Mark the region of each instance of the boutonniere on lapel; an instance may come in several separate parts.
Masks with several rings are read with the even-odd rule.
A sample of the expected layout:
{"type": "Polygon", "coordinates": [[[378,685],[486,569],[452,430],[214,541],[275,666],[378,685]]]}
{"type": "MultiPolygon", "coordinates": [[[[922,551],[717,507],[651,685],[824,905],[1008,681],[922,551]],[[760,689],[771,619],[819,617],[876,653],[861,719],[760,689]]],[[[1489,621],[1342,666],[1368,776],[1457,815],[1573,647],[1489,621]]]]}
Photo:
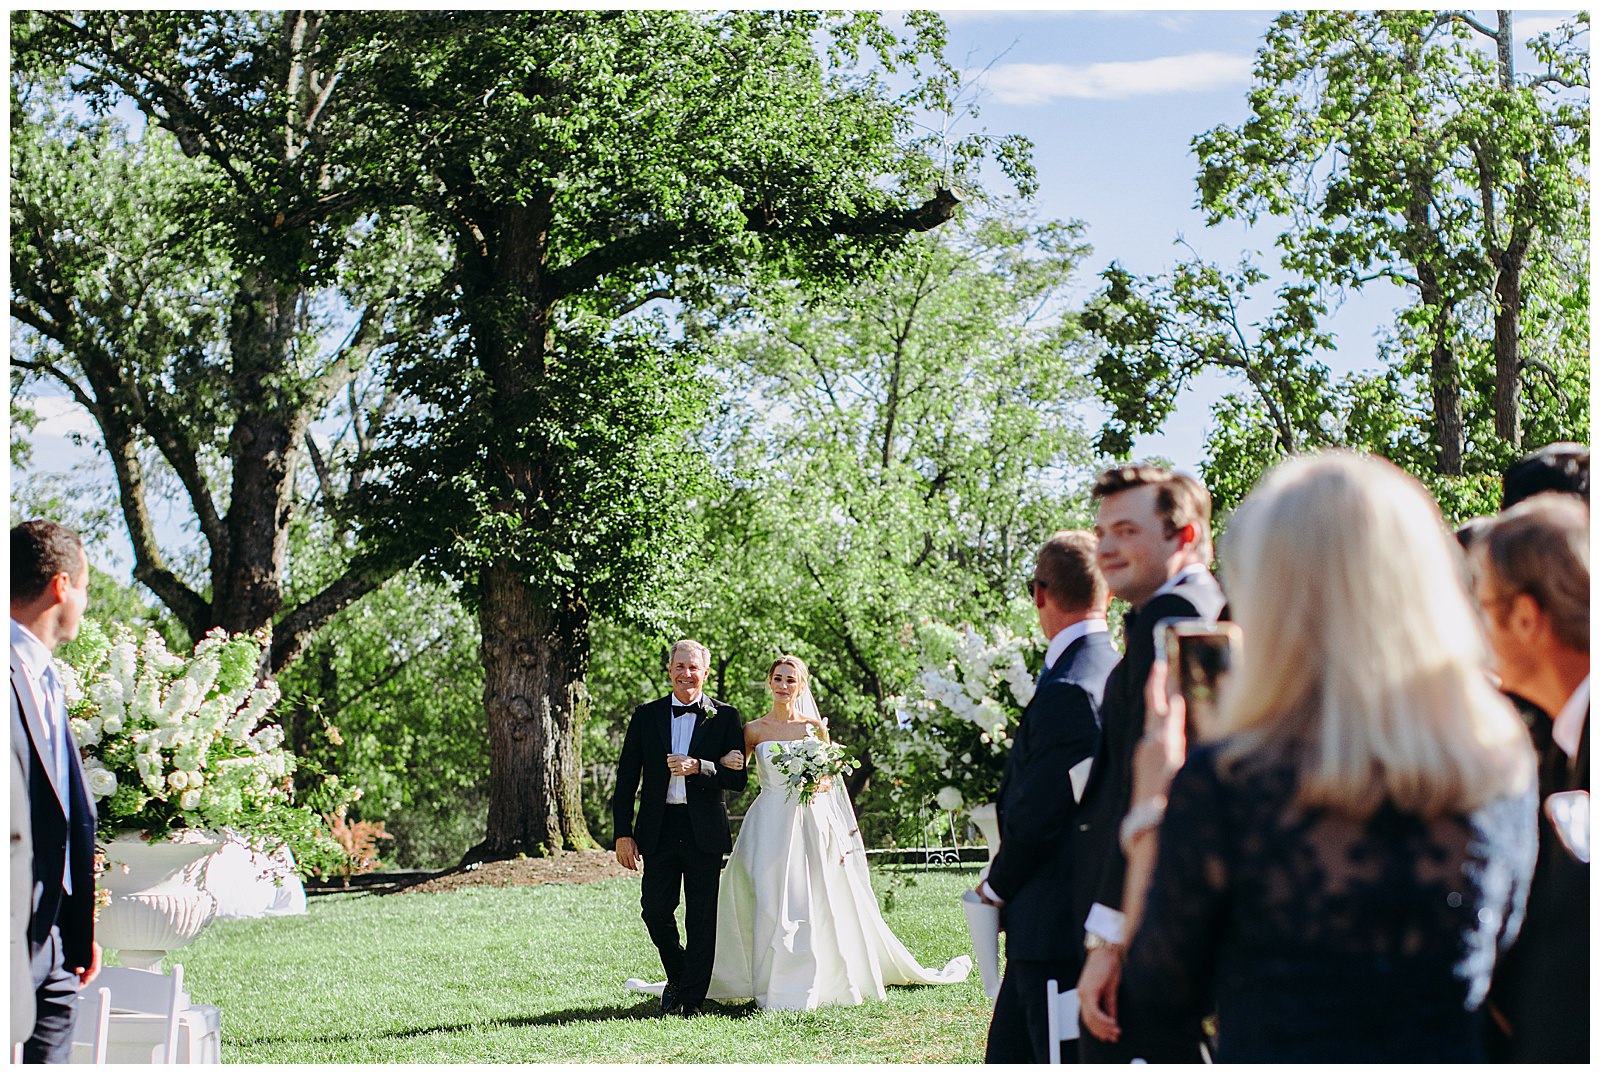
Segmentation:
{"type": "Polygon", "coordinates": [[[717,712],[717,707],[715,702],[707,696],[703,695],[701,700],[703,715],[703,722],[708,722],[716,716],[717,712]]]}

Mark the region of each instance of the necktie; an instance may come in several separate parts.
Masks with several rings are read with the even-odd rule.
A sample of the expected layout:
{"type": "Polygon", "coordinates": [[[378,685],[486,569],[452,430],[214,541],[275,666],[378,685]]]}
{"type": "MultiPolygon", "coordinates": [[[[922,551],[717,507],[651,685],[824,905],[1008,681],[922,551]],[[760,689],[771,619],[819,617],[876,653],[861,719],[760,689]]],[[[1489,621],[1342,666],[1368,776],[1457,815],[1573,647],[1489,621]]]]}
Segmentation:
{"type": "Polygon", "coordinates": [[[52,666],[46,665],[40,677],[45,696],[46,719],[51,735],[51,746],[56,784],[65,794],[67,786],[67,752],[69,748],[66,730],[66,715],[63,691],[58,677],[52,666]]]}
{"type": "MultiPolygon", "coordinates": [[[[62,686],[53,666],[47,664],[39,678],[45,694],[46,721],[51,735],[52,761],[56,777],[56,785],[60,788],[63,816],[71,832],[71,791],[69,783],[68,751],[70,747],[67,732],[67,716],[62,686]]],[[[72,894],[71,859],[70,852],[64,864],[62,883],[67,896],[72,894]]]]}

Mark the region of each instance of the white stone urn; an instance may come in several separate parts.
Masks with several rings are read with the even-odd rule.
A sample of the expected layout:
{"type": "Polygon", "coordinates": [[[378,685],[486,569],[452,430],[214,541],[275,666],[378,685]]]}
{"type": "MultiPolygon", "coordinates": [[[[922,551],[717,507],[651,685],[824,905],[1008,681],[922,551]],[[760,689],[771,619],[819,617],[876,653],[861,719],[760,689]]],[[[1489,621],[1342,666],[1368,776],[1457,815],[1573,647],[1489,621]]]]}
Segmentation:
{"type": "MultiPolygon", "coordinates": [[[[984,803],[973,807],[968,812],[969,818],[979,829],[985,839],[989,861],[992,862],[1000,846],[1000,837],[997,806],[993,803],[984,803]]],[[[987,876],[989,865],[985,864],[978,875],[980,881],[987,876]]]]}
{"type": "Polygon", "coordinates": [[[217,900],[200,886],[203,875],[202,861],[222,845],[222,839],[211,833],[180,829],[165,840],[150,843],[138,832],[123,832],[106,844],[107,870],[98,883],[111,895],[110,904],[102,908],[96,923],[96,938],[103,947],[116,950],[123,965],[140,969],[157,970],[167,953],[189,944],[213,918],[217,900]]]}

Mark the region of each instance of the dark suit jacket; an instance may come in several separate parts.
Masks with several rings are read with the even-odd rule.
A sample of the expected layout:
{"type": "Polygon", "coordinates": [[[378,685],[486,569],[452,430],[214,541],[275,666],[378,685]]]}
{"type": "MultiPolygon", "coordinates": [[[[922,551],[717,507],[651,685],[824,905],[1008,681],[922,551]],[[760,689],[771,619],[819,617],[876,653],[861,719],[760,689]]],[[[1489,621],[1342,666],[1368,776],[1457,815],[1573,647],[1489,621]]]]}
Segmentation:
{"type": "MultiPolygon", "coordinates": [[[[634,837],[641,853],[647,856],[658,846],[669,779],[665,761],[671,750],[671,695],[639,706],[630,719],[618,764],[617,783],[612,802],[615,838],[634,837]],[[640,796],[636,823],[634,813],[636,792],[640,796]]],[[[702,850],[726,853],[733,847],[723,791],[741,792],[747,785],[747,770],[728,768],[717,760],[732,750],[744,751],[742,716],[736,708],[701,695],[712,708],[711,715],[698,715],[688,754],[717,764],[715,776],[696,775],[685,777],[687,803],[696,845],[702,850]]]]}
{"type": "Polygon", "coordinates": [[[1005,904],[1001,912],[1007,935],[1007,959],[1057,960],[1082,958],[1081,923],[1074,924],[1061,908],[1071,892],[1074,869],[1071,833],[1077,810],[1069,771],[1093,755],[1105,682],[1118,658],[1107,633],[1099,632],[1074,640],[1046,672],[1022,718],[1006,762],[998,798],[1001,841],[986,881],[1005,904]]]}
{"type": "Polygon", "coordinates": [[[1224,614],[1226,601],[1220,587],[1210,573],[1195,573],[1184,578],[1173,590],[1154,597],[1124,620],[1125,654],[1108,679],[1101,714],[1101,735],[1073,835],[1076,867],[1072,910],[1081,941],[1082,926],[1094,902],[1120,911],[1126,863],[1118,842],[1118,830],[1130,806],[1132,759],[1137,740],[1143,735],[1145,716],[1144,691],[1155,656],[1155,628],[1163,618],[1200,619],[1213,623],[1224,614]]]}
{"type": "Polygon", "coordinates": [[[49,970],[47,949],[51,928],[59,927],[66,967],[89,966],[92,960],[94,887],[93,861],[96,812],[87,792],[75,739],[68,727],[67,787],[57,789],[50,765],[50,741],[43,722],[43,701],[34,692],[17,653],[13,649],[11,675],[13,698],[12,745],[15,757],[27,774],[33,868],[32,914],[29,927],[30,954],[35,988],[49,970]],[[63,889],[62,878],[69,867],[73,892],[69,898],[63,889]],[[62,802],[71,801],[70,827],[62,802]]]}
{"type": "Polygon", "coordinates": [[[33,879],[27,775],[17,751],[14,747],[10,754],[10,1020],[12,1043],[27,1041],[35,1024],[36,1008],[35,987],[32,980],[29,933],[33,879]]]}
{"type": "Polygon", "coordinates": [[[1540,742],[1538,854],[1520,935],[1496,965],[1489,1001],[1512,1025],[1509,1040],[1492,1031],[1489,1051],[1494,1058],[1517,1063],[1588,1062],[1590,989],[1589,978],[1590,926],[1589,867],[1567,852],[1552,827],[1544,802],[1555,792],[1589,789],[1589,726],[1586,718],[1576,759],[1570,758],[1547,734],[1534,736],[1540,742]]]}

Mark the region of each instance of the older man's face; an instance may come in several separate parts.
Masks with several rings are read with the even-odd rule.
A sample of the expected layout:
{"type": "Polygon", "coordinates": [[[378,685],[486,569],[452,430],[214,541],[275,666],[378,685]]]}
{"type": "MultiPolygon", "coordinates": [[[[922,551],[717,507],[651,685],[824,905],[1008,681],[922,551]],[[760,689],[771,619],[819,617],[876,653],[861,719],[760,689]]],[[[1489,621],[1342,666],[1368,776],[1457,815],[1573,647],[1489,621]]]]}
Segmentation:
{"type": "Polygon", "coordinates": [[[673,692],[680,702],[687,704],[693,703],[700,695],[708,673],[708,665],[703,654],[699,650],[680,645],[673,653],[669,667],[669,678],[673,686],[673,692]]]}

